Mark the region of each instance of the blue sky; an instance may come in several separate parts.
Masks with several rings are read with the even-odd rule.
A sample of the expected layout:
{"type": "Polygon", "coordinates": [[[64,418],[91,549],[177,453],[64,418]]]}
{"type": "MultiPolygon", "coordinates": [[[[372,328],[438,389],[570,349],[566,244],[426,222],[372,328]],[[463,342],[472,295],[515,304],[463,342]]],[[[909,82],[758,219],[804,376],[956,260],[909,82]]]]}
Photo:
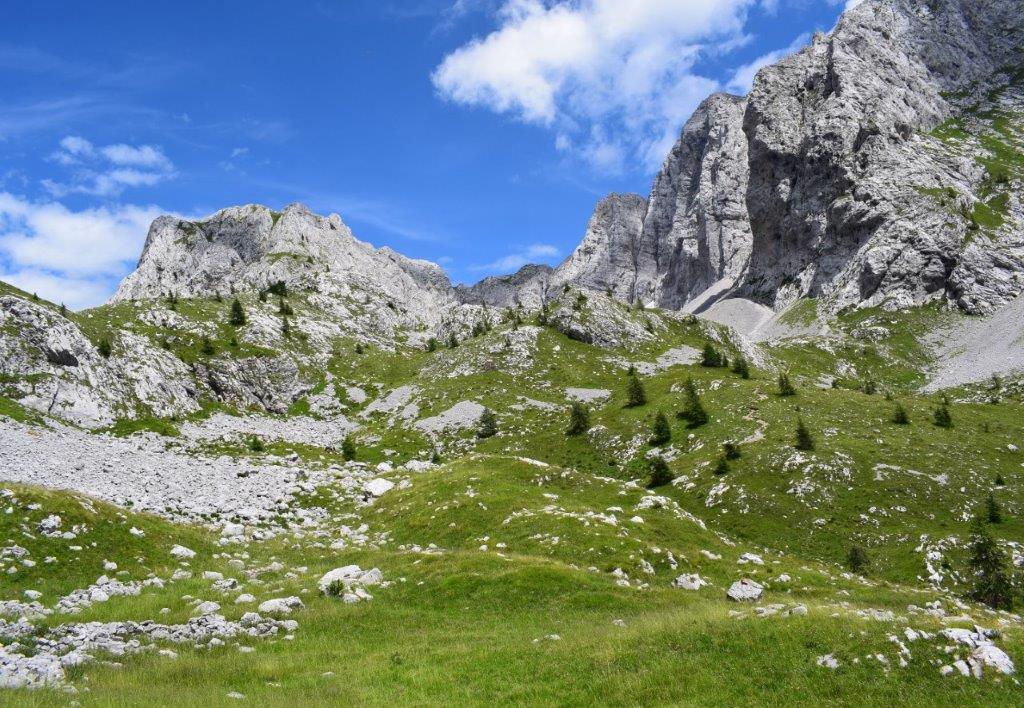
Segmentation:
{"type": "Polygon", "coordinates": [[[256,202],[278,208],[298,200],[323,213],[338,212],[361,239],[443,264],[457,283],[514,270],[525,261],[559,262],[577,245],[596,200],[610,191],[646,192],[661,160],[695,105],[715,89],[744,93],[757,66],[807,42],[810,32],[832,28],[846,0],[320,0],[150,3],[6,0],[0,38],[0,278],[76,308],[101,303],[136,262],[151,218],[167,211],[196,217],[233,204],[256,202]]]}

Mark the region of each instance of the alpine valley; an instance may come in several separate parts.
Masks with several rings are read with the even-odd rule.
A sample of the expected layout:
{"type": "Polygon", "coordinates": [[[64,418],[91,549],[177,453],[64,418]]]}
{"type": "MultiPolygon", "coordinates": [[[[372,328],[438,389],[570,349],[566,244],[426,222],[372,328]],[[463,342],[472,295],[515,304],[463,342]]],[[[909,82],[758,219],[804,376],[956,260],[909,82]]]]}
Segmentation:
{"type": "Polygon", "coordinates": [[[799,52],[759,71],[748,96],[708,96],[683,128],[647,195],[613,194],[598,203],[577,249],[556,269],[541,265],[455,287],[441,267],[359,241],[339,215],[320,216],[303,207],[235,206],[194,222],[168,215],[153,221],[137,266],[105,305],[77,313],[0,282],[0,703],[21,705],[382,704],[1021,705],[1024,696],[1014,664],[1024,658],[1019,569],[1024,567],[1024,55],[1024,7],[1019,0],[865,0],[799,52]]]}

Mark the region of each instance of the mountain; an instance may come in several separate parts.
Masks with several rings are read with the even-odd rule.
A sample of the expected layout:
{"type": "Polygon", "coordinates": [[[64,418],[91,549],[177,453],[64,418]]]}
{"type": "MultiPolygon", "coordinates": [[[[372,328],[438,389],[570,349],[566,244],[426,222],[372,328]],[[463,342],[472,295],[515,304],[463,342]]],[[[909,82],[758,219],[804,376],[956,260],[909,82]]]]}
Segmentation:
{"type": "Polygon", "coordinates": [[[817,34],[809,47],[759,72],[747,97],[714,94],[695,111],[666,160],[644,205],[638,196],[612,195],[598,205],[581,245],[551,277],[551,283],[608,290],[621,300],[678,310],[716,284],[726,283],[721,296],[749,298],[780,310],[801,297],[821,298],[833,311],[862,306],[910,307],[934,301],[948,302],[972,314],[991,312],[1024,290],[1024,212],[1019,191],[1024,175],[1021,132],[1024,128],[1024,17],[1016,0],[873,0],[847,11],[831,34],[817,34]]]}
{"type": "Polygon", "coordinates": [[[1021,138],[1020,2],[867,0],[804,51],[760,72],[749,97],[710,96],[684,127],[648,197],[614,194],[599,202],[579,247],[560,267],[526,266],[517,273],[454,288],[441,268],[357,241],[338,215],[319,216],[302,207],[234,206],[202,219],[158,218],[136,267],[108,304],[77,313],[0,282],[0,669],[0,703],[109,705],[316,704],[821,705],[1019,705],[1024,631],[1018,575],[1024,563],[1024,298],[1020,298],[1021,138]]]}

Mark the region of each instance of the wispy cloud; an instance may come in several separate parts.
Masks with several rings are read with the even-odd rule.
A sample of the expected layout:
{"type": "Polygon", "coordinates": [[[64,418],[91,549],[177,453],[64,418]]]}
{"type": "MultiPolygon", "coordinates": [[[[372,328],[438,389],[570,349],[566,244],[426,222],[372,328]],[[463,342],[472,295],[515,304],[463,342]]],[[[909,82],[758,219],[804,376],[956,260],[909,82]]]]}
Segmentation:
{"type": "Polygon", "coordinates": [[[50,156],[51,160],[71,170],[70,180],[64,183],[45,178],[41,183],[52,195],[58,198],[73,193],[104,197],[117,196],[128,188],[152,186],[175,176],[174,165],[159,146],[149,145],[136,146],[120,143],[97,147],[87,140],[79,136],[67,136],[60,141],[60,148],[50,156]]]}

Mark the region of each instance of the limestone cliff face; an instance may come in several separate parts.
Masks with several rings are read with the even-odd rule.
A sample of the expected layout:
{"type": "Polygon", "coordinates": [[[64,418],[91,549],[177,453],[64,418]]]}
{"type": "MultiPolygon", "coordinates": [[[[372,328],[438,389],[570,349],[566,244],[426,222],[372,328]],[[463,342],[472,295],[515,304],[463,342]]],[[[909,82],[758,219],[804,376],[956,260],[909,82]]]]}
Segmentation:
{"type": "Polygon", "coordinates": [[[677,309],[718,280],[733,282],[733,292],[780,308],[800,296],[821,297],[833,310],[866,305],[906,307],[942,298],[970,312],[986,312],[1024,290],[1024,240],[1021,202],[1021,146],[1011,130],[1001,136],[980,118],[997,116],[1016,126],[1024,115],[1024,91],[1020,68],[1024,55],[1024,12],[1018,0],[869,0],[847,12],[830,35],[819,35],[802,51],[760,71],[748,98],[713,95],[697,109],[658,174],[638,225],[637,201],[614,196],[599,204],[581,246],[556,272],[552,282],[609,290],[616,298],[677,309]],[[931,131],[951,120],[957,120],[958,140],[931,131]]]}

